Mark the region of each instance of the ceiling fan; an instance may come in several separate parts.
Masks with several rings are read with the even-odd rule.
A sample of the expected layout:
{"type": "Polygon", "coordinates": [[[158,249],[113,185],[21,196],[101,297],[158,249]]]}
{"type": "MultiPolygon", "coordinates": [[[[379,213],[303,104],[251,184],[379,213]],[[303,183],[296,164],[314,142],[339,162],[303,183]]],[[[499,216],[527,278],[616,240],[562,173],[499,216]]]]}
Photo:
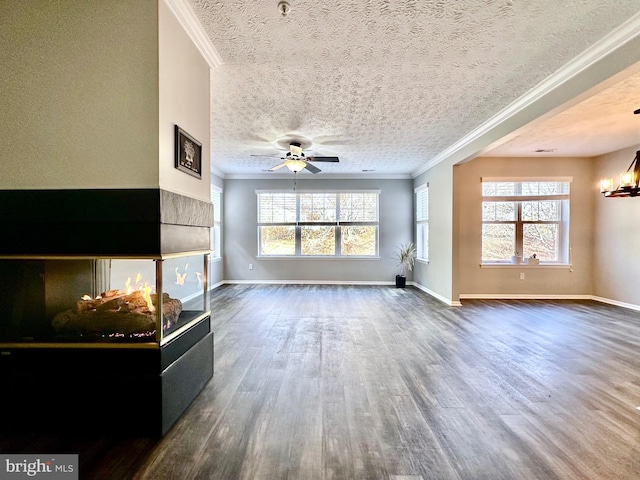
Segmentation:
{"type": "Polygon", "coordinates": [[[339,157],[334,157],[314,156],[306,157],[302,150],[301,143],[297,142],[291,142],[289,145],[289,151],[284,158],[282,156],[283,163],[270,168],[269,171],[275,171],[283,167],[287,167],[291,172],[296,173],[304,169],[306,169],[312,173],[315,174],[322,171],[310,162],[339,162],[339,157]]]}

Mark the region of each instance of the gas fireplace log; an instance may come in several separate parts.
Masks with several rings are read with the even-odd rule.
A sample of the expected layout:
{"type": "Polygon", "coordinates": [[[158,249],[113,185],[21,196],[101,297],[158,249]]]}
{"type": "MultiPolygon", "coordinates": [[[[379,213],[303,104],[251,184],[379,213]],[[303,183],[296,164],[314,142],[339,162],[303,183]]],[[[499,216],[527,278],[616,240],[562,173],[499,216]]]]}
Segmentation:
{"type": "Polygon", "coordinates": [[[95,311],[91,313],[81,314],[77,314],[70,310],[57,314],[53,321],[53,328],[60,333],[107,334],[115,333],[128,335],[129,334],[150,332],[155,329],[155,316],[148,313],[129,312],[121,314],[103,311],[101,312],[95,311]]]}
{"type": "MultiPolygon", "coordinates": [[[[52,322],[53,327],[58,333],[119,334],[129,334],[150,332],[155,329],[156,314],[150,311],[142,293],[138,291],[126,295],[122,292],[110,291],[102,294],[101,298],[92,299],[88,298],[78,301],[75,309],[57,313],[52,322]]],[[[163,293],[163,319],[170,325],[175,323],[182,310],[182,304],[180,300],[170,298],[168,294],[163,293]]],[[[152,303],[156,304],[156,294],[150,295],[152,303]]]]}

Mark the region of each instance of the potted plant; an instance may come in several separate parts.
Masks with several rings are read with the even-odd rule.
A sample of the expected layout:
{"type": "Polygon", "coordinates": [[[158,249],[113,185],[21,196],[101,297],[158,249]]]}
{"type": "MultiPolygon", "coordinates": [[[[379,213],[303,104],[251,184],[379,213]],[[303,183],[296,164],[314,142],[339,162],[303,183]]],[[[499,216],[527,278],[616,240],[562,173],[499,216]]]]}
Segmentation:
{"type": "Polygon", "coordinates": [[[406,284],[406,273],[413,270],[417,254],[416,246],[413,242],[406,244],[401,244],[396,251],[396,255],[397,265],[401,268],[401,273],[396,276],[396,288],[405,288],[406,284]]]}
{"type": "Polygon", "coordinates": [[[517,250],[515,250],[514,253],[511,258],[511,263],[516,264],[520,264],[522,261],[522,257],[520,256],[520,252],[517,250]]]}

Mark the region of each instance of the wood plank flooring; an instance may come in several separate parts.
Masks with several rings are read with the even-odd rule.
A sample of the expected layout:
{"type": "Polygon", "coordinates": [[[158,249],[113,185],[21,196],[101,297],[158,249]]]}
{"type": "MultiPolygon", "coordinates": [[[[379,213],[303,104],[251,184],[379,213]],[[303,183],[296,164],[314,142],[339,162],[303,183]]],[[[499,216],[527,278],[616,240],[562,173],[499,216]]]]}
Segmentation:
{"type": "Polygon", "coordinates": [[[0,434],[0,451],[17,453],[79,453],[82,479],[385,479],[402,480],[453,479],[640,479],[640,376],[640,313],[588,301],[463,301],[463,307],[449,308],[415,288],[314,285],[226,285],[213,291],[213,329],[215,333],[215,377],[164,439],[0,434]]]}

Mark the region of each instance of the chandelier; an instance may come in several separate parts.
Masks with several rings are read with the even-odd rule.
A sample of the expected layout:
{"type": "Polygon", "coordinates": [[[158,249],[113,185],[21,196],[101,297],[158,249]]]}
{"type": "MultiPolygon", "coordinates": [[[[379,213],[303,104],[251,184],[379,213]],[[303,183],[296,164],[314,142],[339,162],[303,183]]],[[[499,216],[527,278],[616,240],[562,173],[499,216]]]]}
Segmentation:
{"type": "MultiPolygon", "coordinates": [[[[639,185],[640,179],[640,149],[636,153],[634,158],[626,172],[621,173],[618,187],[614,188],[613,178],[605,178],[600,180],[600,192],[606,197],[634,197],[640,195],[640,189],[639,185]]],[[[640,109],[634,111],[634,114],[640,114],[640,109]]]]}

